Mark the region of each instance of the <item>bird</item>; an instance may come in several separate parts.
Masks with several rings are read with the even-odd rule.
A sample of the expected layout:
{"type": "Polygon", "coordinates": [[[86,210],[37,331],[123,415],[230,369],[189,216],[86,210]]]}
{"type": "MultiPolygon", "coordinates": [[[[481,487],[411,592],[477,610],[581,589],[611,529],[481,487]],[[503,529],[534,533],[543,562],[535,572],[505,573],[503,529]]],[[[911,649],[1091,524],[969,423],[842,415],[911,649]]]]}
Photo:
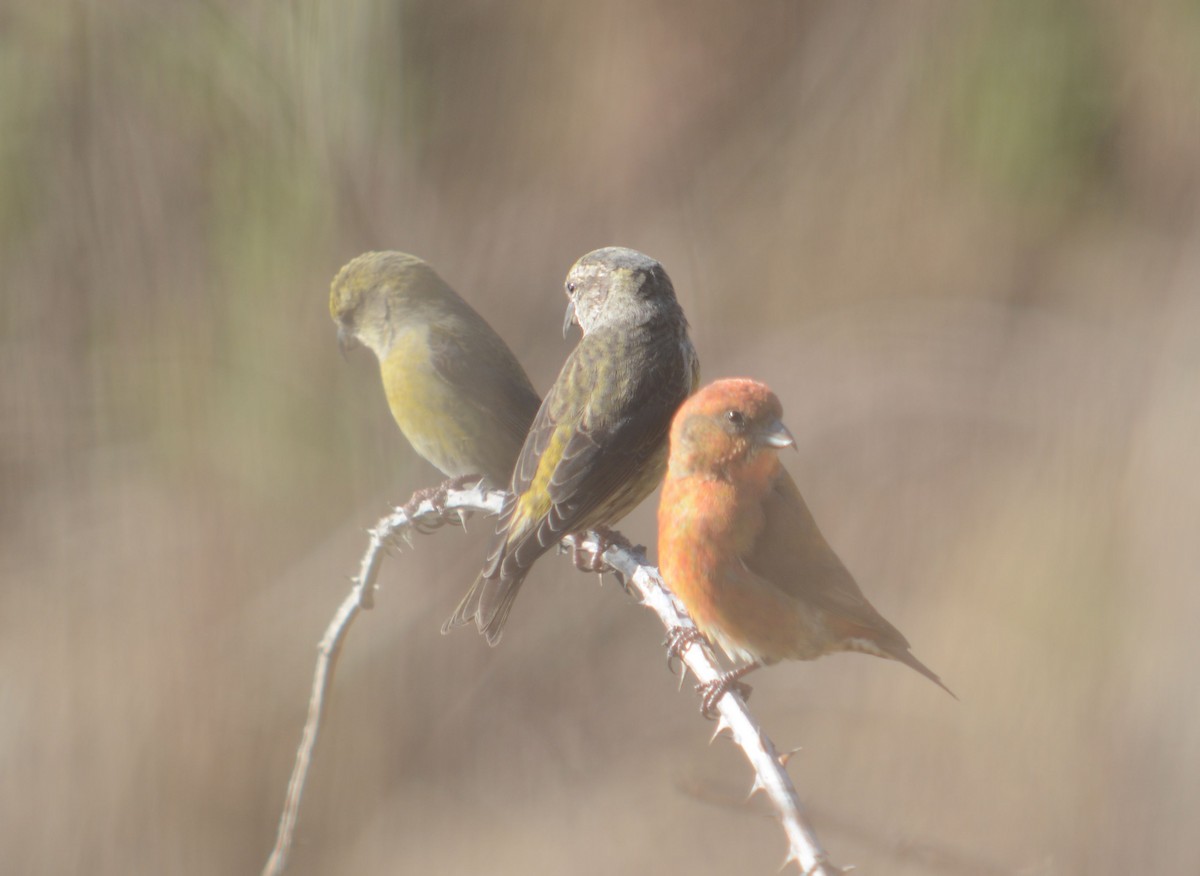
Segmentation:
{"type": "Polygon", "coordinates": [[[423,260],[405,252],[381,251],[361,254],[340,268],[331,284],[330,310],[343,352],[361,344],[372,351],[379,361],[383,386],[393,418],[415,451],[450,479],[442,488],[475,480],[500,489],[508,484],[517,457],[541,401],[519,361],[490,325],[423,260]]]}
{"type": "Polygon", "coordinates": [[[563,336],[577,323],[583,334],[539,408],[519,455],[499,522],[482,571],[441,631],[473,622],[491,645],[497,644],[520,587],[535,561],[565,536],[614,524],[655,490],[665,470],[668,434],[673,413],[699,383],[699,363],[672,282],[661,264],[649,256],[625,247],[602,247],[583,256],[570,268],[564,285],[568,301],[563,336]]]}
{"type": "MultiPolygon", "coordinates": [[[[739,667],[700,687],[703,714],[711,718],[717,700],[731,687],[749,690],[737,680],[750,671],[785,659],[810,660],[835,652],[856,651],[894,660],[909,666],[954,696],[938,676],[912,654],[907,639],[869,603],[850,573],[823,536],[796,485],[779,458],[780,449],[795,448],[795,440],[782,421],[782,402],[762,382],[742,378],[718,380],[697,392],[677,411],[671,428],[669,461],[658,511],[658,560],[665,584],[687,610],[697,629],[739,667]]],[[[688,647],[695,631],[676,628],[668,640],[675,657],[688,647]]]]}

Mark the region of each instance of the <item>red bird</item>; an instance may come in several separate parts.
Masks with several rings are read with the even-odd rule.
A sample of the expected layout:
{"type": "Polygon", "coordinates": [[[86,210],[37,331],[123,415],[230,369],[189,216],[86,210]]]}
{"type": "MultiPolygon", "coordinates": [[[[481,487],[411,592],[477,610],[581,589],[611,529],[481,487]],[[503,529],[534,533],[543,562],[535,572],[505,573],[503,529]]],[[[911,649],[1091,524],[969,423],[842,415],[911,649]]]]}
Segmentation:
{"type": "MultiPolygon", "coordinates": [[[[701,686],[704,713],[709,716],[720,697],[748,671],[784,659],[808,660],[839,651],[857,651],[905,663],[953,695],[938,676],[911,654],[906,638],[867,601],[851,575],[823,537],[798,490],[777,456],[779,450],[796,444],[783,422],[781,402],[767,386],[747,378],[716,381],[695,394],[677,411],[671,428],[669,465],[658,514],[660,570],[669,589],[680,599],[701,632],[741,665],[709,685],[701,686]]],[[[678,655],[687,644],[687,636],[672,635],[672,650],[678,655]]]]}

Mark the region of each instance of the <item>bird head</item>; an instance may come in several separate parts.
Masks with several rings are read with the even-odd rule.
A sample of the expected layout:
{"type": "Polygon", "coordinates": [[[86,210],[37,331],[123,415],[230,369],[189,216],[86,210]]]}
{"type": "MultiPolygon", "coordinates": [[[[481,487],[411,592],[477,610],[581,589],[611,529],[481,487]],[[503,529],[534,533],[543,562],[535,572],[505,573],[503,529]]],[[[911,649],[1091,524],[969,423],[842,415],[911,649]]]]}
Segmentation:
{"type": "Polygon", "coordinates": [[[430,310],[455,307],[460,299],[428,263],[410,254],[393,251],[364,253],[340,268],[331,285],[330,314],[338,328],[338,341],[343,353],[360,345],[368,347],[381,359],[385,358],[397,331],[419,314],[428,315],[430,310]]]}
{"type": "Polygon", "coordinates": [[[676,413],[671,430],[670,461],[671,477],[693,473],[710,473],[716,475],[732,467],[750,462],[767,451],[772,458],[779,449],[796,446],[794,438],[782,421],[782,407],[778,398],[765,384],[749,379],[725,379],[709,384],[690,397],[676,413]]]}
{"type": "Polygon", "coordinates": [[[682,320],[671,281],[660,263],[652,258],[634,250],[621,247],[606,247],[589,253],[578,260],[569,271],[565,284],[568,303],[563,329],[565,337],[572,324],[578,324],[585,336],[598,327],[612,325],[641,325],[665,309],[676,311],[682,320]]]}

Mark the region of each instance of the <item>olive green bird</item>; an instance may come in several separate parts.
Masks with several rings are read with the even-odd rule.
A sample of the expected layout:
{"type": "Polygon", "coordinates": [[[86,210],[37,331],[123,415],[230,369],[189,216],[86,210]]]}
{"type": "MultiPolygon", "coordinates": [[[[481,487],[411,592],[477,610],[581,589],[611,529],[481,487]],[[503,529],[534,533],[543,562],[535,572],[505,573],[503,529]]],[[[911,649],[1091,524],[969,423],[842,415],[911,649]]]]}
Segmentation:
{"type": "Polygon", "coordinates": [[[384,390],[395,421],[416,452],[450,478],[461,482],[477,477],[498,488],[507,484],[540,400],[518,360],[489,324],[423,260],[403,252],[365,252],[340,269],[331,285],[330,309],[343,351],[360,343],[378,357],[384,390]]]}
{"type": "Polygon", "coordinates": [[[497,643],[519,589],[534,562],[566,535],[616,523],[655,489],[665,472],[668,435],[673,414],[698,384],[700,367],[671,281],[659,262],[629,248],[609,247],[584,255],[569,271],[565,285],[568,298],[564,335],[575,322],[584,334],[542,404],[520,452],[493,544],[482,572],[442,630],[473,621],[492,645],[497,643]]]}

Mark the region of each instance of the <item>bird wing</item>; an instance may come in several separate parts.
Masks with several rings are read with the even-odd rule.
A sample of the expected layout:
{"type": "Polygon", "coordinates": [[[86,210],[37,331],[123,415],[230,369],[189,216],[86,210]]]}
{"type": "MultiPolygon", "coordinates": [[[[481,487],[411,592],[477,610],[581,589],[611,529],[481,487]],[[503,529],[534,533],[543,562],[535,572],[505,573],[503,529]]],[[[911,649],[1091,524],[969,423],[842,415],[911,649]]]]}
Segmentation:
{"type": "Polygon", "coordinates": [[[663,454],[672,412],[691,390],[691,367],[681,368],[679,347],[632,336],[628,329],[594,332],[582,338],[532,423],[514,472],[512,491],[518,496],[505,550],[505,567],[511,561],[521,568],[564,535],[605,521],[615,508],[620,513],[629,509],[621,507],[632,493],[649,492],[661,474],[651,457],[663,454]]]}
{"type": "Polygon", "coordinates": [[[826,541],[790,475],[781,466],[778,474],[771,482],[763,500],[764,519],[761,530],[742,559],[746,567],[792,597],[825,611],[833,618],[873,631],[877,636],[903,650],[909,646],[903,635],[868,602],[850,573],[826,541]]]}
{"type": "Polygon", "coordinates": [[[469,403],[494,420],[515,443],[522,441],[540,405],[540,400],[519,362],[500,338],[481,319],[482,331],[455,331],[443,326],[432,325],[429,330],[429,346],[432,365],[438,375],[453,387],[469,403]],[[484,349],[467,348],[468,339],[471,344],[484,345],[484,349]]]}

